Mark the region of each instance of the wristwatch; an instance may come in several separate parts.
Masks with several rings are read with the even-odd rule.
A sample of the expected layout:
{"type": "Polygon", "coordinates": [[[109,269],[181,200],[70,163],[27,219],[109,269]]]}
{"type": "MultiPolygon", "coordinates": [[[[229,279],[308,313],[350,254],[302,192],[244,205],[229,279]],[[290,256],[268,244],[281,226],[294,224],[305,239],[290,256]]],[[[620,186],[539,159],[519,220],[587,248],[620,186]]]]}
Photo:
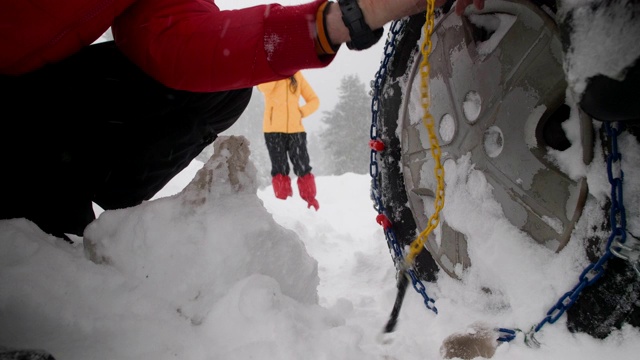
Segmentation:
{"type": "Polygon", "coordinates": [[[357,0],[337,0],[342,14],[342,19],[350,34],[351,41],[347,43],[348,48],[354,50],[363,50],[369,48],[378,42],[383,33],[383,28],[380,28],[374,31],[366,24],[363,14],[357,0]]]}

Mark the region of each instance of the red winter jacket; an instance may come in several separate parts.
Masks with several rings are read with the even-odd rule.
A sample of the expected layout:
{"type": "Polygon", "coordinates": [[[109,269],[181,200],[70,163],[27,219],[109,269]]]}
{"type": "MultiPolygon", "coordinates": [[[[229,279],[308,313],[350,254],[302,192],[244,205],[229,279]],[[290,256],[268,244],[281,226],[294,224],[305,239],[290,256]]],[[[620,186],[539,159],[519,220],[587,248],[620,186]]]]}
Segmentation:
{"type": "Polygon", "coordinates": [[[1,0],[0,5],[0,74],[20,75],[65,58],[96,40],[111,26],[116,44],[131,60],[147,73],[167,86],[183,90],[208,92],[244,88],[290,76],[302,69],[325,67],[332,61],[333,56],[317,57],[313,33],[317,8],[327,0],[314,0],[310,3],[296,6],[262,5],[239,10],[222,11],[210,0],[1,0]]]}

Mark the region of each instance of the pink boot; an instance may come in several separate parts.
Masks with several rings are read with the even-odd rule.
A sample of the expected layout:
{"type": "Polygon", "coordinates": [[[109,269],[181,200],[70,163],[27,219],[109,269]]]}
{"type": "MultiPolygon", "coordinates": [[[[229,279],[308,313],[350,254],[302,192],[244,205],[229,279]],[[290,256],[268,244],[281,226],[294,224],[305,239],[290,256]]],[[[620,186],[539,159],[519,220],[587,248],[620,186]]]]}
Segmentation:
{"type": "Polygon", "coordinates": [[[319,202],[315,199],[316,193],[316,187],[314,175],[310,173],[298,178],[297,183],[301,198],[308,203],[308,209],[312,206],[314,207],[316,211],[319,209],[319,202]]]}
{"type": "Polygon", "coordinates": [[[272,183],[275,195],[278,198],[284,200],[288,197],[291,197],[293,193],[292,194],[291,180],[289,176],[281,174],[276,174],[272,179],[272,183]]]}

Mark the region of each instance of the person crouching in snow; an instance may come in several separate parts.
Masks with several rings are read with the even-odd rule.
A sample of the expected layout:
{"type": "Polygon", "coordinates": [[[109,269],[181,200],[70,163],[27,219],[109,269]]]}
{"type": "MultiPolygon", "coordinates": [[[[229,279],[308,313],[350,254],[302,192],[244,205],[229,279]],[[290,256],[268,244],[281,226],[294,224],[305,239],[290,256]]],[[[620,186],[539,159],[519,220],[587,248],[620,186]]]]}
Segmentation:
{"type": "Polygon", "coordinates": [[[315,92],[300,71],[292,76],[282,80],[270,82],[258,85],[258,89],[262,92],[265,98],[265,107],[263,129],[266,143],[272,166],[271,174],[274,191],[276,197],[284,200],[293,194],[291,185],[289,159],[293,166],[293,171],[298,178],[297,183],[301,198],[308,203],[308,208],[313,206],[317,212],[320,203],[315,199],[316,193],[316,188],[314,176],[311,172],[310,160],[307,148],[306,132],[301,120],[313,113],[319,108],[319,100],[315,92]],[[301,107],[300,102],[301,96],[305,102],[301,107]]]}

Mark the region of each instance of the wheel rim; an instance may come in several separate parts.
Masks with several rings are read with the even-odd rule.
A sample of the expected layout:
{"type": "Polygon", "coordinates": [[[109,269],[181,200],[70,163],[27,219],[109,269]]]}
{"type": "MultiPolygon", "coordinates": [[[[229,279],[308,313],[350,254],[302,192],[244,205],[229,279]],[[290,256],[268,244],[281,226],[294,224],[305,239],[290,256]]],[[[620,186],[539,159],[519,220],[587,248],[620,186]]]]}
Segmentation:
{"type": "MultiPolygon", "coordinates": [[[[435,127],[442,150],[443,162],[454,161],[469,153],[476,169],[481,170],[494,189],[493,194],[511,223],[530,235],[534,240],[556,251],[565,246],[580,215],[587,197],[587,185],[584,179],[573,181],[545,158],[551,148],[560,146],[544,135],[564,110],[565,81],[562,66],[562,49],[558,30],[552,18],[533,4],[522,1],[494,1],[487,4],[482,12],[471,12],[462,17],[450,13],[440,18],[432,36],[433,50],[429,60],[431,67],[429,86],[431,95],[430,111],[435,120],[435,127]],[[501,25],[492,33],[491,26],[497,22],[501,25]]],[[[418,52],[409,69],[398,124],[401,143],[401,166],[410,209],[419,229],[425,229],[432,211],[436,184],[426,130],[421,121],[419,67],[422,55],[418,52]]],[[[458,278],[472,262],[467,251],[467,237],[447,224],[446,216],[442,216],[441,224],[424,245],[442,269],[451,276],[458,278]]],[[[585,163],[590,161],[591,138],[589,121],[585,118],[581,125],[585,163]]]]}

